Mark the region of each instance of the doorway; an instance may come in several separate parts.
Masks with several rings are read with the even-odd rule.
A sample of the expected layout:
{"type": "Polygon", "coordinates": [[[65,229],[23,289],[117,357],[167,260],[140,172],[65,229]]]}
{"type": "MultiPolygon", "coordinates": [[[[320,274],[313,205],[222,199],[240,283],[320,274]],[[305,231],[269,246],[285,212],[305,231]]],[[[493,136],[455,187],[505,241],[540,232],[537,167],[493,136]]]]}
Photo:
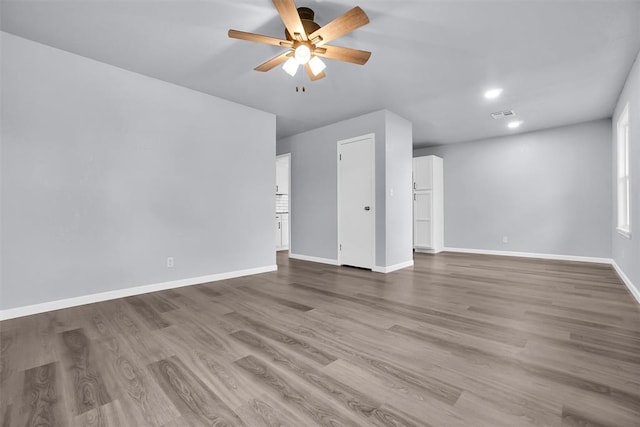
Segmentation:
{"type": "Polygon", "coordinates": [[[375,151],[374,133],[360,137],[338,141],[338,264],[370,269],[374,268],[375,254],[375,151]]]}
{"type": "Polygon", "coordinates": [[[276,251],[290,251],[290,210],[291,154],[289,153],[276,157],[276,184],[275,188],[276,206],[275,219],[276,251]]]}

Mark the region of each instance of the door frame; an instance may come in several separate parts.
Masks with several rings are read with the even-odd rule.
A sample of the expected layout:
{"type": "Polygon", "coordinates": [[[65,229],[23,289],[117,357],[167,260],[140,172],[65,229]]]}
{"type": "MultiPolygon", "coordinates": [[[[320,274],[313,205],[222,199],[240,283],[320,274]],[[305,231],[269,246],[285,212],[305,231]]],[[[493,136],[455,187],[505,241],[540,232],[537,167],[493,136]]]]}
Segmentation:
{"type": "Polygon", "coordinates": [[[371,266],[372,272],[376,265],[376,229],[377,209],[375,196],[376,188],[376,171],[375,167],[376,159],[376,152],[375,133],[368,133],[360,136],[337,141],[337,153],[336,157],[337,173],[337,244],[336,248],[337,252],[337,264],[342,266],[342,258],[340,246],[341,238],[341,197],[340,187],[341,189],[340,158],[342,145],[369,139],[372,141],[372,170],[371,200],[372,216],[372,228],[371,233],[372,237],[371,260],[371,266]]]}
{"type": "Polygon", "coordinates": [[[286,154],[276,155],[276,163],[279,158],[287,158],[288,162],[288,193],[287,195],[288,205],[287,209],[288,213],[288,222],[287,220],[288,228],[288,232],[289,242],[287,252],[289,256],[291,253],[292,244],[291,225],[291,205],[292,207],[291,200],[292,195],[291,180],[292,153],[284,153],[286,154]]]}

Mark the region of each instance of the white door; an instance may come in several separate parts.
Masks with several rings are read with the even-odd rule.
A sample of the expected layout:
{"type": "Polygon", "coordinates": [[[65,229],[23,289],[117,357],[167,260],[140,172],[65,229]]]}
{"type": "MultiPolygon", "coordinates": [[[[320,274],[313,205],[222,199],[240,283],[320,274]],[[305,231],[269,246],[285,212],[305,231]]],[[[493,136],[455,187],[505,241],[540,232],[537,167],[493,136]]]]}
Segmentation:
{"type": "Polygon", "coordinates": [[[343,141],[339,141],[338,178],[339,182],[338,201],[339,260],[340,264],[366,268],[374,268],[374,246],[375,242],[374,233],[375,216],[374,211],[374,143],[373,136],[361,137],[363,138],[343,141]]]}
{"type": "Polygon", "coordinates": [[[432,239],[432,203],[433,193],[429,191],[414,192],[414,247],[430,248],[433,246],[432,239]]]}

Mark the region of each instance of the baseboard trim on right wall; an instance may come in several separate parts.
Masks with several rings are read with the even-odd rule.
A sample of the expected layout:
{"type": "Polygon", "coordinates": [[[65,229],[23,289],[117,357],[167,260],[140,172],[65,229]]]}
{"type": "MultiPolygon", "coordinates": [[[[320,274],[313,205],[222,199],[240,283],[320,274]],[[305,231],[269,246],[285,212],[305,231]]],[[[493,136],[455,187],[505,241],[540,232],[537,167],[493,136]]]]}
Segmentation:
{"type": "Polygon", "coordinates": [[[614,269],[620,278],[626,286],[635,299],[640,305],[640,290],[635,286],[627,275],[623,271],[614,260],[611,260],[611,264],[614,269]]]}
{"type": "Polygon", "coordinates": [[[588,257],[584,256],[562,255],[537,253],[489,250],[445,247],[444,251],[450,252],[465,253],[490,255],[507,256],[515,257],[534,258],[556,260],[568,261],[585,262],[607,264],[611,264],[612,260],[611,258],[588,257]]]}
{"type": "Polygon", "coordinates": [[[445,247],[444,252],[464,253],[503,256],[520,257],[568,261],[587,262],[605,264],[611,265],[634,298],[639,305],[640,303],[640,289],[635,286],[629,278],[617,264],[614,259],[608,258],[589,257],[579,256],[563,255],[520,252],[489,250],[476,249],[456,248],[445,247]]]}

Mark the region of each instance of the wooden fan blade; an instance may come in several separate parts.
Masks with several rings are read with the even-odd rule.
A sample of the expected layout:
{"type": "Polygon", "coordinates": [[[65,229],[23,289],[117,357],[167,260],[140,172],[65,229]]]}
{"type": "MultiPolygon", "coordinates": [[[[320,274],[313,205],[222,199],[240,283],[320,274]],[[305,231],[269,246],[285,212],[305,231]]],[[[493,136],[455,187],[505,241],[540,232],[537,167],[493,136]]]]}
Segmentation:
{"type": "Polygon", "coordinates": [[[288,47],[292,47],[293,43],[290,41],[262,35],[258,34],[240,31],[232,29],[228,31],[228,36],[231,38],[255,42],[268,44],[278,46],[288,47]]]}
{"type": "Polygon", "coordinates": [[[295,40],[305,41],[308,39],[305,31],[296,6],[293,0],[272,0],[282,20],[290,34],[295,40]]]}
{"type": "Polygon", "coordinates": [[[371,52],[360,50],[335,46],[325,45],[313,51],[315,55],[322,57],[344,61],[356,64],[363,65],[368,61],[371,55],[371,52]]]}
{"type": "Polygon", "coordinates": [[[335,39],[369,23],[369,19],[365,12],[359,7],[357,6],[315,31],[309,35],[309,39],[317,46],[323,45],[323,44],[335,39]],[[315,40],[319,37],[321,38],[317,41],[315,40]]]}
{"type": "Polygon", "coordinates": [[[325,75],[324,71],[320,72],[318,75],[314,75],[308,63],[304,65],[306,71],[311,81],[315,81],[323,78],[326,77],[326,73],[325,75]]]}
{"type": "Polygon", "coordinates": [[[256,71],[264,72],[268,71],[284,62],[293,55],[293,51],[288,50],[272,58],[260,65],[255,68],[256,71]]]}

